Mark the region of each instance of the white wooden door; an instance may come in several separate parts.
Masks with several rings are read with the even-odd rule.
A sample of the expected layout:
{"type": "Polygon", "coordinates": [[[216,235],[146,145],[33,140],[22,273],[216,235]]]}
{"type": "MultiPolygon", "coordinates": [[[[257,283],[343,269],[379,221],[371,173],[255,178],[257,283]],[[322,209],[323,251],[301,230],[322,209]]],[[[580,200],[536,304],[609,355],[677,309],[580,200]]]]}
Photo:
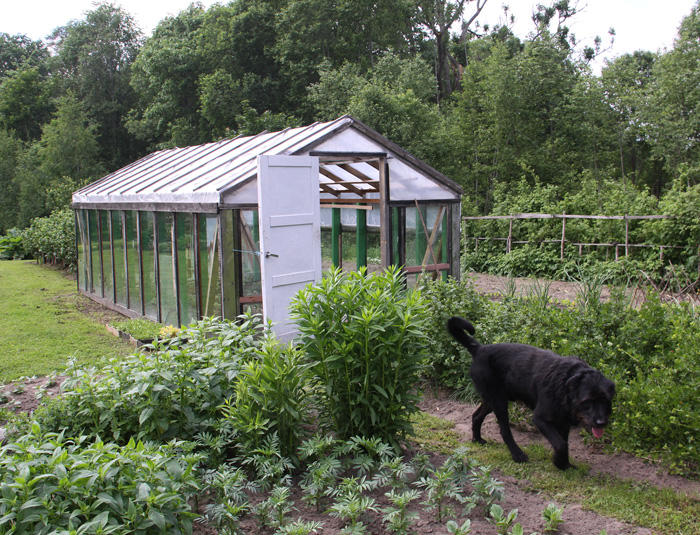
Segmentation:
{"type": "Polygon", "coordinates": [[[258,157],[258,193],[259,205],[262,289],[264,318],[274,323],[274,330],[279,339],[290,341],[297,332],[294,324],[289,319],[288,306],[293,296],[308,283],[320,280],[321,274],[319,167],[317,157],[267,155],[258,157]]]}

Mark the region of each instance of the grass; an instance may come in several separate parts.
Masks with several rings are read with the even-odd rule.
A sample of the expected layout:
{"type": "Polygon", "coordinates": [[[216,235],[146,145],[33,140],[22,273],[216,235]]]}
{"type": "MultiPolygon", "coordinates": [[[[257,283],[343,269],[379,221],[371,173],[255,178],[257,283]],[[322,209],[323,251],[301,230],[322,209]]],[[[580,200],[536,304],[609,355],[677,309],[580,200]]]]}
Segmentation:
{"type": "MultiPolygon", "coordinates": [[[[516,478],[526,486],[525,490],[546,495],[561,502],[577,503],[598,514],[652,529],[657,534],[669,534],[700,535],[700,501],[669,489],[662,489],[635,481],[619,479],[609,475],[589,474],[589,467],[579,464],[577,469],[563,472],[555,468],[551,462],[551,451],[540,444],[523,447],[531,461],[522,464],[513,462],[506,447],[501,443],[490,443],[484,446],[474,446],[470,452],[480,463],[497,467],[501,474],[516,478]]],[[[454,429],[454,423],[431,415],[421,414],[412,420],[416,433],[416,442],[425,449],[438,452],[451,450],[463,440],[454,429]]]]}
{"type": "Polygon", "coordinates": [[[89,364],[98,362],[102,357],[125,356],[135,350],[130,344],[108,333],[104,324],[84,314],[80,310],[85,308],[94,309],[94,304],[86,297],[77,293],[75,281],[66,276],[63,272],[28,261],[0,261],[0,381],[5,382],[15,380],[23,376],[44,375],[63,368],[69,357],[75,357],[79,363],[89,364]]]}

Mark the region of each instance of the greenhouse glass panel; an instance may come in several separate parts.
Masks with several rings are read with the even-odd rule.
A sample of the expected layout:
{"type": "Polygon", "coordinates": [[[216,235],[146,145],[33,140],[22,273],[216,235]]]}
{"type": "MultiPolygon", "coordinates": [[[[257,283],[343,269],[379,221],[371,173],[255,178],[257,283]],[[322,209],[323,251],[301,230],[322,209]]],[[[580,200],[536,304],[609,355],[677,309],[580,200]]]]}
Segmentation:
{"type": "Polygon", "coordinates": [[[139,257],[139,245],[137,224],[138,216],[138,211],[129,210],[125,212],[126,248],[127,273],[128,277],[129,300],[128,307],[135,312],[142,315],[141,290],[141,269],[139,257]]]}
{"type": "Polygon", "coordinates": [[[201,285],[201,300],[202,316],[221,316],[221,302],[218,249],[219,237],[219,229],[218,216],[214,214],[200,214],[198,218],[199,226],[198,232],[199,238],[201,285]]]}
{"type": "Polygon", "coordinates": [[[262,312],[261,306],[262,302],[262,286],[260,257],[259,253],[260,249],[260,236],[258,214],[258,210],[241,210],[240,214],[241,226],[241,261],[242,267],[241,267],[243,283],[242,292],[242,297],[260,297],[260,303],[248,303],[244,308],[254,313],[258,312],[262,312]]]}
{"type": "Polygon", "coordinates": [[[103,298],[102,273],[102,262],[98,222],[99,212],[95,210],[89,210],[88,217],[89,239],[90,247],[92,282],[91,292],[103,298]]]}
{"type": "Polygon", "coordinates": [[[178,318],[176,278],[173,254],[172,232],[173,228],[173,214],[168,212],[156,212],[158,237],[157,241],[159,274],[158,281],[160,285],[160,303],[161,323],[168,325],[180,326],[178,318]]]}
{"type": "Polygon", "coordinates": [[[121,213],[119,210],[111,211],[112,227],[112,239],[114,255],[115,290],[116,298],[116,302],[121,305],[127,306],[126,295],[127,282],[126,278],[125,255],[125,247],[121,213]]]}
{"type": "Polygon", "coordinates": [[[178,279],[181,321],[185,326],[196,322],[198,318],[197,311],[196,288],[195,236],[193,220],[195,216],[193,214],[177,213],[176,218],[177,249],[178,279]]]}
{"type": "Polygon", "coordinates": [[[77,219],[77,242],[78,272],[79,288],[85,291],[89,291],[90,287],[89,254],[90,248],[87,215],[87,210],[81,209],[76,211],[77,219]]]}
{"type": "Polygon", "coordinates": [[[143,279],[142,283],[145,315],[151,319],[158,320],[156,265],[156,257],[154,247],[154,212],[139,212],[141,233],[141,253],[143,269],[143,279]]]}
{"type": "Polygon", "coordinates": [[[101,241],[102,250],[104,287],[104,297],[114,302],[113,285],[112,258],[111,249],[110,222],[110,211],[106,210],[99,211],[100,217],[101,241]]]}

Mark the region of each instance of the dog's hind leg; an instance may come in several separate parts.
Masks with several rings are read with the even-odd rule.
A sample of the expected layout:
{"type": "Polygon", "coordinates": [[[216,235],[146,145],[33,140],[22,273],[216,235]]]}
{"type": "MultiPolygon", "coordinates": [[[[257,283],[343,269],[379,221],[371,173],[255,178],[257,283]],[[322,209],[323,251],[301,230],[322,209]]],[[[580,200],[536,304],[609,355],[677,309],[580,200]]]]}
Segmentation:
{"type": "Polygon", "coordinates": [[[482,403],[472,415],[472,441],[476,443],[482,444],[486,443],[481,434],[481,428],[484,420],[486,416],[492,412],[491,408],[485,403],[482,403]]]}
{"type": "Polygon", "coordinates": [[[528,455],[518,446],[513,437],[509,422],[508,411],[508,403],[507,398],[503,400],[496,400],[493,405],[493,411],[499,423],[501,435],[511,454],[512,459],[516,462],[528,462],[528,455]]]}

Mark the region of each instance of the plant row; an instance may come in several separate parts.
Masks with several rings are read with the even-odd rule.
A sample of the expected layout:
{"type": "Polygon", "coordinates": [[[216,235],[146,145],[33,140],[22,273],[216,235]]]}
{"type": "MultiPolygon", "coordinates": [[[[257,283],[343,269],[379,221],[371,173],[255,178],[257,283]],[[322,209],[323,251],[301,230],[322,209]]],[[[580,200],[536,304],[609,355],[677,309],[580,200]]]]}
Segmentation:
{"type": "Polygon", "coordinates": [[[607,434],[614,447],[644,456],[661,459],[676,471],[696,475],[700,469],[700,407],[697,395],[697,379],[700,375],[700,349],[696,342],[700,334],[700,314],[696,306],[687,302],[663,303],[657,294],[650,293],[641,305],[632,306],[630,293],[621,288],[611,289],[610,298],[602,299],[603,277],[578,280],[578,294],[573,302],[557,302],[550,298],[548,283],[535,283],[526,295],[518,295],[512,280],[505,285],[498,299],[493,300],[478,293],[470,279],[426,282],[423,292],[428,303],[427,328],[432,334],[429,347],[430,365],[434,378],[445,385],[459,389],[468,397],[477,398],[466,372],[470,364],[469,354],[451,338],[443,326],[450,315],[459,315],[469,318],[476,327],[478,340],[482,343],[512,342],[529,344],[554,351],[561,355],[576,355],[600,370],[617,384],[617,392],[613,407],[613,419],[607,434]]]}
{"type": "Polygon", "coordinates": [[[0,236],[0,259],[18,259],[31,258],[73,269],[76,263],[75,228],[75,217],[72,209],[55,210],[50,216],[33,219],[30,226],[24,230],[10,229],[5,236],[0,236]]]}

